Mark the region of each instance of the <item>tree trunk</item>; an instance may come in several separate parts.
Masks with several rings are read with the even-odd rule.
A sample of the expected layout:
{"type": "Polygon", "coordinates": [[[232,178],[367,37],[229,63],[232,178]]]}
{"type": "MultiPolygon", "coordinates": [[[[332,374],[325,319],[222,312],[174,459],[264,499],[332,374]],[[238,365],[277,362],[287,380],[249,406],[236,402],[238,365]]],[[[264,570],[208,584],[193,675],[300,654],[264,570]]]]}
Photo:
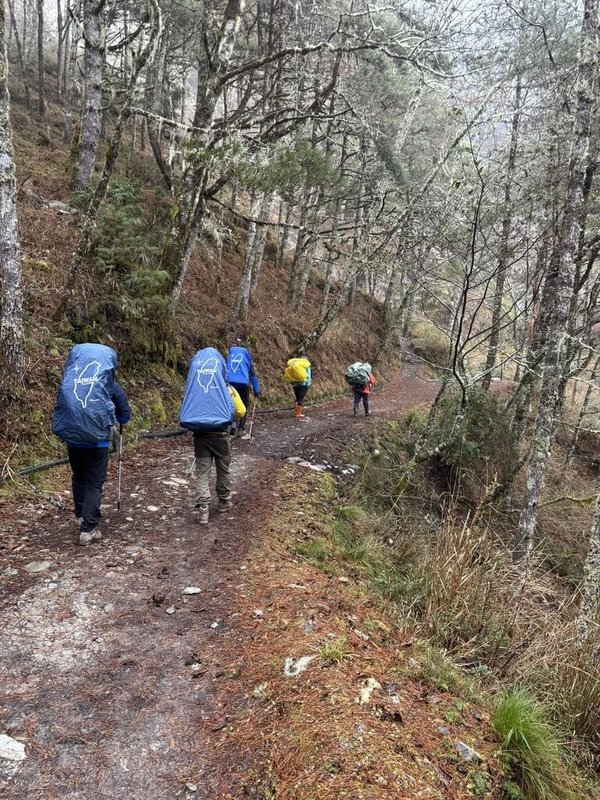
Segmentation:
{"type": "Polygon", "coordinates": [[[258,219],[259,214],[262,203],[262,197],[260,193],[255,192],[252,197],[250,211],[250,216],[253,221],[250,222],[248,233],[244,265],[236,302],[232,315],[232,320],[238,317],[246,319],[247,314],[251,288],[252,272],[255,257],[254,250],[254,246],[257,235],[257,224],[254,220],[258,219]]]}
{"type": "Polygon", "coordinates": [[[57,102],[60,104],[62,97],[62,66],[63,68],[62,58],[65,30],[63,25],[62,10],[62,0],[56,0],[57,20],[57,102]]]}
{"type": "Polygon", "coordinates": [[[199,81],[196,107],[193,124],[195,130],[192,141],[201,155],[192,159],[183,178],[175,201],[172,225],[165,241],[160,266],[171,275],[171,304],[173,312],[178,303],[206,205],[209,176],[206,154],[212,144],[210,132],[217,106],[223,92],[221,79],[225,74],[232,57],[246,0],[228,0],[215,48],[205,65],[199,81]]]}
{"type": "Polygon", "coordinates": [[[290,246],[290,242],[293,232],[291,225],[293,218],[293,207],[291,203],[288,203],[286,209],[285,218],[277,255],[277,266],[283,267],[286,253],[290,246]]]}
{"type": "Polygon", "coordinates": [[[504,198],[504,204],[499,256],[498,262],[492,311],[491,330],[482,388],[489,390],[497,356],[501,324],[505,281],[510,253],[509,241],[512,223],[513,210],[511,204],[511,197],[515,168],[518,143],[518,134],[521,111],[521,76],[518,74],[515,92],[515,108],[512,119],[511,133],[504,198]]]}
{"type": "Polygon", "coordinates": [[[85,44],[84,57],[84,80],[83,105],[79,149],[79,158],[73,185],[74,191],[83,191],[91,181],[95,167],[101,132],[102,83],[105,45],[104,0],[83,0],[83,32],[85,44]]]}
{"type": "Polygon", "coordinates": [[[137,80],[148,59],[153,56],[155,43],[162,33],[162,20],[158,0],[150,0],[152,12],[150,19],[151,28],[148,40],[135,62],[115,125],[105,159],[104,167],[87,210],[86,216],[80,232],[79,238],[67,275],[62,298],[55,314],[55,318],[60,318],[66,309],[73,293],[74,284],[84,259],[89,252],[93,230],[98,212],[107,192],[109,182],[120,151],[124,129],[130,116],[130,110],[137,86],[137,80]]]}
{"type": "Polygon", "coordinates": [[[2,313],[0,323],[0,343],[5,372],[9,382],[16,382],[22,374],[24,355],[24,339],[22,310],[21,257],[16,202],[16,181],[10,117],[10,99],[8,89],[8,63],[6,49],[6,24],[4,3],[0,3],[0,217],[0,272],[2,280],[2,313]]]}
{"type": "MultiPolygon", "coordinates": [[[[255,241],[255,256],[252,271],[252,278],[250,292],[251,299],[256,295],[263,261],[269,226],[265,224],[259,227],[255,241]]],[[[276,200],[275,195],[266,195],[263,201],[260,211],[260,218],[264,223],[269,223],[271,215],[274,211],[276,200]]]]}
{"type": "Polygon", "coordinates": [[[577,82],[577,103],[573,124],[567,188],[560,231],[551,268],[554,273],[547,278],[553,287],[553,306],[548,318],[543,377],[536,429],[533,437],[524,502],[514,543],[514,559],[519,560],[529,555],[533,547],[538,513],[538,502],[544,486],[547,468],[557,429],[559,408],[559,393],[564,371],[565,337],[574,286],[574,267],[583,201],[583,191],[590,134],[590,121],[594,98],[594,80],[598,59],[597,40],[598,0],[585,0],[580,39],[577,82]]]}
{"type": "MultiPolygon", "coordinates": [[[[65,84],[64,103],[65,107],[64,130],[63,139],[65,143],[70,143],[73,137],[73,124],[74,98],[76,86],[77,64],[77,55],[80,31],[78,26],[75,22],[71,20],[69,29],[70,31],[70,45],[68,53],[68,60],[65,71],[65,84]]],[[[80,8],[79,1],[75,7],[76,14],[80,8]]]]}
{"type": "Polygon", "coordinates": [[[38,66],[38,109],[41,116],[45,115],[46,108],[45,95],[44,49],[44,0],[37,0],[37,44],[38,66]]]}
{"type": "Polygon", "coordinates": [[[302,255],[307,244],[309,236],[304,229],[307,217],[307,207],[311,200],[311,196],[309,195],[307,203],[301,207],[296,244],[294,251],[288,284],[288,291],[287,293],[288,305],[294,307],[297,299],[298,287],[302,265],[302,255]]]}
{"type": "Polygon", "coordinates": [[[11,21],[11,27],[14,33],[20,70],[22,77],[24,89],[26,106],[28,110],[31,110],[31,98],[22,44],[19,36],[17,24],[15,17],[13,0],[8,0],[8,5],[11,21]]]}

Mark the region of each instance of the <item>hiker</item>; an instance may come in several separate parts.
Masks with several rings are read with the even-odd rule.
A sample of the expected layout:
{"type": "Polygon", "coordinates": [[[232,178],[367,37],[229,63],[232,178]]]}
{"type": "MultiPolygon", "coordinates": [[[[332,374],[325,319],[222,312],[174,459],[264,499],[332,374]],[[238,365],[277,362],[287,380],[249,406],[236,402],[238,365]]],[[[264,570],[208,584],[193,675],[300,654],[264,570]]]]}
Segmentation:
{"type": "Polygon", "coordinates": [[[115,423],[126,424],[132,417],[125,392],[115,379],[117,356],[114,350],[102,344],[86,343],[74,346],[71,350],[66,364],[53,415],[52,430],[67,446],[69,462],[72,470],[72,488],[75,516],[80,522],[79,544],[85,546],[102,538],[98,525],[100,521],[103,486],[106,478],[111,437],[115,423]]]}
{"type": "Polygon", "coordinates": [[[225,359],[218,350],[209,347],[199,351],[191,360],[180,413],[180,424],[193,432],[194,442],[195,470],[197,481],[195,496],[195,505],[199,513],[199,524],[208,525],[210,513],[209,508],[211,497],[209,483],[212,464],[216,466],[216,492],[218,499],[217,511],[223,513],[233,508],[230,469],[231,456],[230,427],[247,412],[238,393],[227,382],[227,371],[225,359]]]}
{"type": "Polygon", "coordinates": [[[311,370],[311,362],[304,356],[289,358],[284,373],[284,380],[292,385],[295,397],[295,418],[302,418],[305,416],[303,412],[303,406],[305,398],[312,381],[311,370]]]}
{"type": "MultiPolygon", "coordinates": [[[[251,385],[255,399],[260,396],[260,383],[254,367],[252,356],[248,350],[239,343],[229,349],[227,360],[227,382],[237,391],[247,411],[249,406],[250,390],[251,385]]],[[[250,439],[250,434],[244,432],[248,415],[247,412],[237,423],[236,435],[245,440],[250,439]]],[[[240,343],[239,339],[235,341],[240,343]]]]}
{"type": "Polygon", "coordinates": [[[346,369],[345,377],[353,393],[353,415],[356,419],[358,415],[361,402],[362,401],[366,417],[370,415],[369,401],[371,390],[375,383],[375,378],[372,373],[372,366],[367,362],[355,362],[346,369]]]}

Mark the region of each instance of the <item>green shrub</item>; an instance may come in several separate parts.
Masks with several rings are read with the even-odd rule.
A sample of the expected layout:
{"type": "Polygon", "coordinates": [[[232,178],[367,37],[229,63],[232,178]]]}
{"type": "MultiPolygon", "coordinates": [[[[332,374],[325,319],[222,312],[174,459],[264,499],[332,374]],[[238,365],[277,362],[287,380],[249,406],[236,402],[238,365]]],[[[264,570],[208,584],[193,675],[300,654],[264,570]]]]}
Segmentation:
{"type": "Polygon", "coordinates": [[[536,701],[525,690],[515,689],[501,696],[492,715],[492,724],[501,742],[501,756],[520,784],[527,800],[575,800],[582,797],[567,773],[565,766],[565,753],[562,739],[548,719],[547,711],[543,705],[536,701]]]}
{"type": "MultiPolygon", "coordinates": [[[[508,417],[501,401],[487,391],[473,390],[470,395],[465,417],[459,435],[445,448],[430,461],[445,486],[453,491],[459,486],[463,498],[478,502],[493,483],[503,485],[511,475],[517,455],[508,417]]],[[[442,399],[426,446],[431,449],[449,439],[459,405],[459,394],[454,392],[442,399]]]]}
{"type": "MultiPolygon", "coordinates": [[[[140,358],[151,355],[172,357],[168,351],[169,287],[170,275],[159,267],[163,237],[168,221],[168,205],[159,190],[152,197],[143,197],[139,186],[129,179],[113,179],[98,215],[92,243],[92,258],[97,273],[102,276],[99,293],[93,297],[87,308],[76,309],[71,321],[80,338],[109,334],[114,338],[127,339],[129,346],[125,354],[136,352],[140,358]]],[[[72,201],[84,209],[89,201],[89,192],[78,194],[72,201]]]]}

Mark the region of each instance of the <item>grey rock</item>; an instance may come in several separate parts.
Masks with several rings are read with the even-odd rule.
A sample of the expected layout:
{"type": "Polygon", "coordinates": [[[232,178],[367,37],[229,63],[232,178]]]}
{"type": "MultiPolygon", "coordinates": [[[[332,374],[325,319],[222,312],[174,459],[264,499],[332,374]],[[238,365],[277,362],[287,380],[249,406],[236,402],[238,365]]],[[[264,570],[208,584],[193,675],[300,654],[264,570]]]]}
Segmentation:
{"type": "Polygon", "coordinates": [[[294,464],[298,464],[304,460],[300,457],[296,456],[291,456],[286,459],[287,463],[294,464]]]}
{"type": "Polygon", "coordinates": [[[437,728],[437,733],[441,735],[442,736],[451,736],[451,732],[447,727],[441,726],[437,728]]]}
{"type": "Polygon", "coordinates": [[[3,733],[0,736],[0,779],[13,777],[22,765],[26,757],[24,744],[3,733]]]}
{"type": "Polygon", "coordinates": [[[52,562],[48,561],[37,561],[28,563],[24,568],[26,572],[33,574],[38,573],[45,571],[49,569],[53,566],[52,562]]]}
{"type": "Polygon", "coordinates": [[[471,763],[479,763],[483,761],[483,757],[472,748],[463,742],[458,741],[455,746],[458,753],[461,758],[465,761],[471,763]]]}

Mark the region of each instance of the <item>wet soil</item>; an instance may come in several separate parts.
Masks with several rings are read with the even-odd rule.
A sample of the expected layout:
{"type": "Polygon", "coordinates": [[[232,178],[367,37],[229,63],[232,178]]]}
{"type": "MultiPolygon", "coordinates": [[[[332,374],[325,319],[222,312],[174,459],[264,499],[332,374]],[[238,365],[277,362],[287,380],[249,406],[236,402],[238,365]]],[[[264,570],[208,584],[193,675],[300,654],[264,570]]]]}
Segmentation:
{"type": "MultiPolygon", "coordinates": [[[[11,800],[156,800],[166,798],[220,798],[229,764],[221,762],[206,731],[218,730],[228,721],[228,701],[233,707],[247,687],[240,673],[228,699],[214,689],[246,636],[245,621],[234,611],[236,594],[245,590],[244,574],[248,549],[268,533],[269,514],[278,496],[277,475],[291,455],[319,461],[338,458],[355,437],[367,438],[376,422],[433,399],[437,384],[420,377],[411,365],[373,397],[371,418],[352,419],[350,399],[308,409],[305,420],[295,420],[289,412],[256,414],[253,441],[234,443],[235,507],[232,513],[214,514],[207,529],[197,524],[192,499],[192,436],[143,443],[125,455],[122,509],[114,513],[115,467],[112,463],[104,495],[103,540],[84,549],[77,545],[77,527],[69,507],[67,470],[62,470],[62,493],[57,504],[41,499],[20,504],[5,503],[0,510],[0,731],[26,743],[27,758],[17,775],[2,787],[1,796],[11,800]],[[24,570],[28,563],[50,561],[50,568],[34,574],[24,570]],[[201,589],[197,594],[183,594],[187,586],[201,589]]],[[[251,753],[239,753],[240,760],[251,758],[251,753]]],[[[228,796],[238,796],[233,785],[228,796]]]]}

